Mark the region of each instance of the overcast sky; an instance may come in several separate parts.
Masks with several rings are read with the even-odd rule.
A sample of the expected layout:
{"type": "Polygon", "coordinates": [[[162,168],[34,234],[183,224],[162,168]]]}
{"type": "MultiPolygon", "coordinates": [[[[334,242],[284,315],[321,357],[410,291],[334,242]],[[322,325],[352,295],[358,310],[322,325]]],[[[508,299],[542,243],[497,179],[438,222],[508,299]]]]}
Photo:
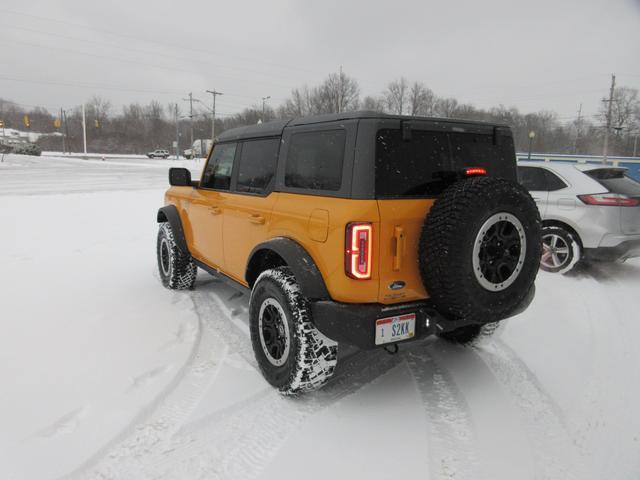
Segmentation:
{"type": "Polygon", "coordinates": [[[389,81],[401,76],[422,81],[438,94],[483,107],[504,104],[526,111],[555,110],[562,120],[573,118],[582,101],[584,115],[594,114],[608,89],[611,73],[617,73],[618,84],[640,88],[640,0],[393,0],[326,0],[320,1],[288,0],[170,1],[108,0],[99,2],[83,0],[13,2],[2,0],[0,4],[0,97],[28,105],[40,105],[53,109],[78,105],[95,93],[110,100],[117,109],[128,102],[156,99],[164,104],[185,98],[190,90],[196,98],[209,102],[210,98],[203,90],[214,88],[226,94],[219,98],[219,113],[229,114],[262,102],[260,97],[269,96],[274,107],[296,86],[316,84],[341,65],[345,72],[359,80],[363,96],[380,94],[389,81]]]}

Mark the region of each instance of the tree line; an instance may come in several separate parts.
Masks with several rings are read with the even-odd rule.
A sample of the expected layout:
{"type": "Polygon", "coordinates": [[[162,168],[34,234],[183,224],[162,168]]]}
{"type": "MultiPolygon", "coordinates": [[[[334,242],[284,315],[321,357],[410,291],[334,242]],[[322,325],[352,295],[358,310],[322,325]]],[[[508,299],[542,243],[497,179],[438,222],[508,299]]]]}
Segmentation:
{"type": "MultiPolygon", "coordinates": [[[[485,110],[449,97],[439,96],[423,83],[401,77],[390,82],[380,95],[362,95],[358,81],[341,71],[329,74],[319,85],[295,88],[284,102],[275,108],[257,105],[232,115],[226,115],[216,119],[215,129],[218,134],[230,128],[283,118],[361,110],[400,114],[476,120],[505,123],[512,127],[517,150],[522,151],[529,149],[529,132],[536,132],[531,145],[533,151],[543,153],[601,154],[607,116],[607,104],[604,100],[599,113],[592,117],[575,118],[568,122],[563,122],[554,111],[523,113],[515,107],[497,106],[485,110]]],[[[164,105],[156,100],[144,105],[135,102],[116,111],[108,100],[94,95],[85,105],[87,122],[88,151],[92,152],[140,154],[158,148],[169,149],[176,137],[176,116],[177,112],[181,149],[189,148],[192,123],[194,139],[209,138],[211,134],[211,113],[199,113],[190,118],[182,105],[172,103],[164,105]]],[[[54,120],[61,114],[41,108],[26,109],[10,101],[0,99],[0,120],[4,121],[5,127],[25,130],[24,115],[28,115],[31,130],[44,133],[66,133],[67,145],[72,151],[82,151],[81,111],[79,107],[67,112],[60,126],[56,128],[54,120]]],[[[640,100],[637,89],[618,86],[613,97],[609,154],[631,156],[640,130],[640,100]]],[[[43,136],[38,142],[44,150],[62,150],[61,136],[43,136]]]]}

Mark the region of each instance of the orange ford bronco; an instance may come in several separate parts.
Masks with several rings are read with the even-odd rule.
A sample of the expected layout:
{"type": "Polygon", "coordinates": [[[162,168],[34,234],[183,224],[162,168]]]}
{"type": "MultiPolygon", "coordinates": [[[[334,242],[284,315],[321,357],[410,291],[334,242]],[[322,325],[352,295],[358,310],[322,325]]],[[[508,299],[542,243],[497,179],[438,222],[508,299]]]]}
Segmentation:
{"type": "Polygon", "coordinates": [[[164,206],[158,212],[157,256],[161,280],[168,289],[192,289],[198,267],[250,291],[250,333],[255,355],[265,379],[283,393],[298,393],[322,387],[334,372],[339,344],[348,344],[364,349],[379,347],[398,349],[396,344],[435,334],[449,341],[466,344],[492,332],[499,321],[523,311],[531,301],[541,253],[540,216],[531,195],[516,182],[516,162],[512,132],[507,126],[465,121],[387,115],[370,112],[353,112],[274,122],[228,130],[217,139],[199,181],[192,181],[189,169],[171,168],[164,206]]]}

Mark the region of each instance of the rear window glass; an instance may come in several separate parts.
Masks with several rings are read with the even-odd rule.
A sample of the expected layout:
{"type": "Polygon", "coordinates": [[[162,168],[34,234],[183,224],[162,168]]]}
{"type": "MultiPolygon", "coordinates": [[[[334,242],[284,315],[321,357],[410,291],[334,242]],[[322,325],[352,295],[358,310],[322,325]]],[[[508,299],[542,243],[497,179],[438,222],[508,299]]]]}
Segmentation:
{"type": "Polygon", "coordinates": [[[515,180],[516,178],[516,170],[515,153],[512,136],[500,136],[500,142],[495,145],[493,135],[466,133],[449,133],[451,144],[453,161],[455,168],[473,167],[478,166],[486,168],[490,176],[505,178],[515,180]]]}
{"type": "Polygon", "coordinates": [[[589,176],[597,181],[610,191],[614,193],[622,194],[633,197],[637,197],[640,196],[640,183],[625,174],[625,170],[617,169],[597,169],[584,172],[589,176]]]}
{"type": "Polygon", "coordinates": [[[288,152],[285,170],[285,186],[291,187],[316,190],[337,191],[341,188],[346,135],[344,130],[325,131],[304,133],[299,133],[292,135],[288,152]]]}
{"type": "Polygon", "coordinates": [[[412,197],[431,196],[439,194],[446,186],[442,179],[434,178],[434,173],[449,169],[450,161],[450,152],[446,134],[441,132],[413,131],[411,141],[403,141],[401,131],[396,129],[383,129],[378,132],[375,164],[376,172],[376,196],[381,197],[412,197]]]}
{"type": "Polygon", "coordinates": [[[261,193],[268,187],[275,174],[279,146],[280,142],[279,139],[266,139],[243,142],[241,151],[238,172],[237,185],[236,189],[240,192],[261,193]]]}
{"type": "Polygon", "coordinates": [[[496,146],[493,136],[468,133],[450,133],[421,130],[412,130],[410,140],[404,141],[400,129],[382,129],[377,133],[375,170],[376,176],[376,197],[381,198],[418,197],[431,197],[439,195],[449,183],[442,180],[438,174],[443,171],[459,170],[468,167],[485,167],[490,176],[511,179],[516,180],[516,167],[513,141],[510,136],[500,136],[500,141],[496,146]]]}

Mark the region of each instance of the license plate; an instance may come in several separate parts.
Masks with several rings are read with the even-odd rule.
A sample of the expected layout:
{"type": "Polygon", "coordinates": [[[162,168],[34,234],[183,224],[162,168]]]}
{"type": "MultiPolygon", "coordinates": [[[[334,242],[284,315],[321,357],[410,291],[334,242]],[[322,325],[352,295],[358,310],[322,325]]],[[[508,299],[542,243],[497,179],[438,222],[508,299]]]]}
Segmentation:
{"type": "Polygon", "coordinates": [[[376,327],[375,344],[379,345],[403,340],[413,338],[415,334],[415,327],[416,315],[412,313],[398,316],[384,318],[376,320],[376,327]]]}

